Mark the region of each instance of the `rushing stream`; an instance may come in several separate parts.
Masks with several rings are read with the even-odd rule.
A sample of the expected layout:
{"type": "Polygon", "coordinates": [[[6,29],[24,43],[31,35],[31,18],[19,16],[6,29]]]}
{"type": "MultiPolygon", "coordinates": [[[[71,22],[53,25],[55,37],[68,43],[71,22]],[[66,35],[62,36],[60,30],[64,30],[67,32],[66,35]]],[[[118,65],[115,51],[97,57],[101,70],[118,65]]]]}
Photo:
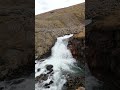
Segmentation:
{"type": "Polygon", "coordinates": [[[46,59],[40,60],[36,60],[35,63],[36,63],[35,66],[35,78],[38,78],[38,80],[35,85],[35,90],[63,90],[63,87],[66,82],[66,78],[68,73],[75,74],[79,73],[80,71],[81,73],[81,69],[77,66],[76,61],[72,56],[71,52],[70,51],[67,47],[69,38],[73,36],[71,33],[70,35],[66,35],[62,37],[58,37],[56,42],[54,46],[52,47],[51,51],[51,53],[52,51],[51,56],[46,59]],[[44,75],[44,79],[42,81],[41,79],[44,75]]]}

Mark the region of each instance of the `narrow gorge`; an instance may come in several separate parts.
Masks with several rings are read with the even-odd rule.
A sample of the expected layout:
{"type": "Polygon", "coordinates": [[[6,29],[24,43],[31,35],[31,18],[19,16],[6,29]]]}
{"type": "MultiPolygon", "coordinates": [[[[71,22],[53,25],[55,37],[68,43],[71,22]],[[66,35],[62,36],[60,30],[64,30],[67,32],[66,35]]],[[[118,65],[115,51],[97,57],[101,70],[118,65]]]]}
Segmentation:
{"type": "Polygon", "coordinates": [[[84,77],[84,70],[79,67],[78,68],[77,62],[73,57],[71,51],[67,48],[68,44],[69,38],[73,36],[72,34],[70,35],[66,35],[62,37],[58,37],[56,42],[54,46],[52,47],[51,52],[51,56],[45,59],[40,60],[36,60],[35,63],[35,77],[36,79],[35,90],[65,90],[69,88],[72,88],[68,90],[73,90],[78,88],[79,86],[83,84],[83,82],[81,82],[81,80],[77,82],[78,86],[70,87],[67,86],[68,81],[66,80],[69,79],[72,77],[77,78],[84,77]]]}

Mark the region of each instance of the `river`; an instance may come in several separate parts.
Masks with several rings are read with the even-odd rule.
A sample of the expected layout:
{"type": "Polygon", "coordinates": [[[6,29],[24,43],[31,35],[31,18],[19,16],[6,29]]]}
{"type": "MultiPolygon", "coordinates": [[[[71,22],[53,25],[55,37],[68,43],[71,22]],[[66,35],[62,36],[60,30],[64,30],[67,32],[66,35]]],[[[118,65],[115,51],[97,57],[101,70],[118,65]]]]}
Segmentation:
{"type": "Polygon", "coordinates": [[[46,58],[47,59],[37,60],[35,61],[36,65],[35,63],[35,78],[37,78],[37,80],[35,86],[35,90],[64,90],[65,88],[63,87],[66,82],[66,78],[68,74],[75,75],[80,74],[78,73],[82,72],[81,68],[77,66],[76,60],[73,57],[70,51],[67,47],[69,39],[69,38],[73,36],[73,34],[69,34],[71,35],[67,35],[60,37],[58,37],[56,42],[54,46],[52,47],[51,52],[52,52],[50,57],[46,58]]]}

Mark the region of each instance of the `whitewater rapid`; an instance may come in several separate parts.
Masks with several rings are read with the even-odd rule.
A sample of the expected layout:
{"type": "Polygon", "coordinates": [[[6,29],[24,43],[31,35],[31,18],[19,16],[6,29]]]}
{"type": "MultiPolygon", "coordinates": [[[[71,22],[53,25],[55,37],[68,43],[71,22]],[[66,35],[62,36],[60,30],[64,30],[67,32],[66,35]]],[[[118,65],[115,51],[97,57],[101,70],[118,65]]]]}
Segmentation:
{"type": "Polygon", "coordinates": [[[35,63],[36,63],[35,66],[35,78],[36,78],[42,75],[47,75],[47,80],[41,80],[37,82],[36,82],[35,86],[35,90],[63,90],[63,86],[66,82],[66,75],[68,74],[64,74],[64,72],[73,73],[75,73],[75,70],[71,68],[75,68],[80,69],[78,66],[77,68],[76,61],[73,57],[70,51],[67,47],[69,38],[73,36],[73,34],[69,34],[71,35],[66,35],[62,37],[58,37],[56,42],[54,46],[52,47],[51,52],[51,56],[46,59],[40,60],[36,60],[35,63]],[[51,66],[51,70],[50,71],[47,69],[46,68],[48,65],[51,66]],[[46,83],[48,85],[47,88],[45,87],[46,83]],[[50,83],[51,82],[53,83],[50,83]]]}

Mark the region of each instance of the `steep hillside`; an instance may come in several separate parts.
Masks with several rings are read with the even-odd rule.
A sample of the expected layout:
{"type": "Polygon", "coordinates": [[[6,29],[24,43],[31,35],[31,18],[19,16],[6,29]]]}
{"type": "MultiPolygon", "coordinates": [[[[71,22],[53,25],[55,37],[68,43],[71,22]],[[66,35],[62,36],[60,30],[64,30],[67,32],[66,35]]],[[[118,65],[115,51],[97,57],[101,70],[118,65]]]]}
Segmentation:
{"type": "Polygon", "coordinates": [[[80,4],[72,6],[65,8],[55,10],[35,16],[35,39],[36,55],[39,56],[40,56],[46,53],[51,48],[54,43],[56,39],[56,37],[61,36],[67,34],[83,32],[85,28],[84,29],[84,24],[85,14],[84,16],[85,8],[84,3],[83,3],[81,4],[80,4]]]}
{"type": "MultiPolygon", "coordinates": [[[[120,22],[119,24],[120,18],[120,4],[119,0],[88,0],[90,1],[86,1],[86,18],[88,18],[92,19],[92,23],[85,28],[86,32],[86,53],[87,51],[86,57],[86,61],[93,76],[94,76],[98,79],[103,82],[103,85],[101,85],[102,90],[119,90],[120,88],[120,71],[119,73],[120,67],[120,22]]],[[[99,88],[97,89],[101,88],[99,86],[95,89],[99,88]]],[[[92,82],[90,80],[88,84],[92,82]]]]}

